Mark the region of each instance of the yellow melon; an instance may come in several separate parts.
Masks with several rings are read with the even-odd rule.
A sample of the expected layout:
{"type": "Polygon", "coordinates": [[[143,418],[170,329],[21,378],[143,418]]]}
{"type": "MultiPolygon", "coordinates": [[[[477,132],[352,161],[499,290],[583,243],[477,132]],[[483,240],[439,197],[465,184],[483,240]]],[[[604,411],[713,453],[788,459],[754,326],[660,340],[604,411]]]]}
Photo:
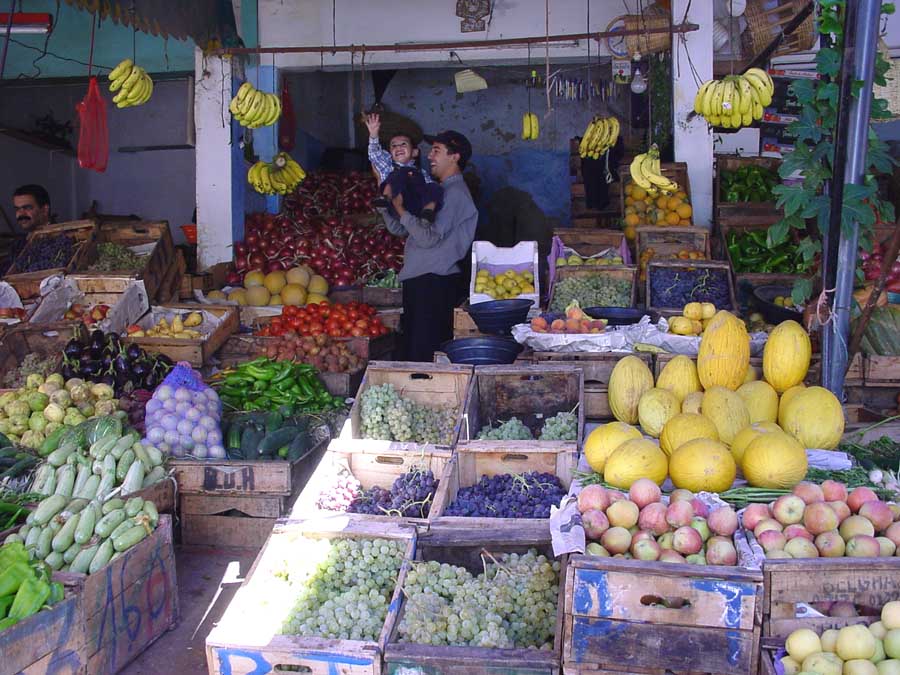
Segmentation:
{"type": "Polygon", "coordinates": [[[687,489],[695,493],[700,491],[721,492],[730,488],[736,476],[736,464],[729,450],[723,443],[707,438],[697,438],[682,444],[669,458],[669,475],[675,487],[687,489]]]}
{"type": "Polygon", "coordinates": [[[738,388],[737,393],[743,400],[750,417],[750,423],[759,422],[773,422],[777,421],[779,400],[777,394],[770,384],[764,381],[753,381],[743,384],[738,388]]]}
{"type": "Polygon", "coordinates": [[[811,342],[806,330],[797,322],[789,320],[783,322],[774,328],[768,338],[763,352],[763,373],[765,379],[779,394],[803,381],[807,373],[811,358],[811,342]]]}
{"type": "Polygon", "coordinates": [[[643,393],[653,387],[653,376],[645,362],[634,356],[627,356],[617,362],[610,376],[608,387],[608,396],[610,408],[615,418],[619,421],[629,424],[634,424],[638,422],[638,404],[643,393]]]}
{"type": "Polygon", "coordinates": [[[744,384],[755,381],[759,379],[759,375],[756,368],[752,366],[749,366],[744,380],[744,384]]]}
{"type": "Polygon", "coordinates": [[[783,432],[781,428],[776,424],[771,422],[757,422],[750,425],[739,431],[732,441],[730,448],[732,455],[737,463],[741,465],[743,456],[748,446],[758,436],[763,433],[778,432],[783,432]]]}
{"type": "Polygon", "coordinates": [[[283,301],[283,305],[300,306],[305,304],[307,300],[307,292],[305,288],[299,284],[289,283],[282,289],[281,294],[283,301]]]}
{"type": "Polygon", "coordinates": [[[244,278],[244,287],[248,289],[255,286],[262,286],[266,275],[260,270],[254,270],[247,273],[244,278]]]}
{"type": "Polygon", "coordinates": [[[784,431],[792,435],[806,448],[830,450],[836,448],[844,432],[844,416],[841,404],[831,391],[822,387],[814,386],[798,392],[786,405],[783,427],[784,431]]]}
{"type": "Polygon", "coordinates": [[[327,281],[322,277],[318,275],[313,275],[310,279],[307,289],[310,294],[315,294],[323,296],[327,295],[329,289],[327,281]]]}
{"type": "Polygon", "coordinates": [[[244,306],[248,304],[247,299],[247,291],[243,288],[237,288],[228,293],[227,300],[231,302],[236,302],[239,306],[244,306]]]}
{"type": "Polygon", "coordinates": [[[788,404],[794,396],[805,389],[806,385],[802,383],[793,386],[782,394],[779,401],[778,420],[778,424],[783,427],[784,415],[788,404]]]}
{"type": "Polygon", "coordinates": [[[609,455],[625,441],[643,438],[641,433],[636,427],[616,421],[598,426],[588,436],[584,443],[584,454],[589,465],[595,472],[602,474],[609,455]]]}
{"type": "Polygon", "coordinates": [[[717,430],[712,421],[700,414],[692,413],[681,413],[671,418],[665,425],[660,436],[660,447],[670,457],[674,451],[683,444],[696,438],[705,438],[718,441],[719,437],[717,430]]]}
{"type": "Polygon", "coordinates": [[[703,397],[703,392],[693,392],[685,397],[682,403],[681,412],[684,413],[693,413],[700,414],[703,397]]]}
{"type": "Polygon", "coordinates": [[[642,438],[627,441],[619,446],[608,458],[604,470],[604,481],[615,487],[622,489],[627,489],[637,480],[641,478],[649,478],[659,485],[663,483],[667,475],[668,465],[666,455],[655,442],[642,438]]]}
{"type": "Polygon", "coordinates": [[[213,290],[206,294],[206,298],[210,300],[226,300],[227,298],[224,292],[220,290],[213,290]]]}
{"type": "Polygon", "coordinates": [[[654,437],[658,437],[667,421],[680,412],[680,402],[671,391],[665,389],[651,388],[641,396],[638,406],[638,415],[640,426],[645,433],[654,437]]]}
{"type": "Polygon", "coordinates": [[[739,431],[750,424],[749,414],[740,396],[733,391],[721,386],[713,386],[705,391],[701,407],[702,414],[711,420],[716,427],[720,440],[728,446],[739,431]]]}
{"type": "Polygon", "coordinates": [[[323,295],[318,294],[310,292],[307,296],[306,300],[306,304],[329,304],[328,298],[323,295]]]}
{"type": "Polygon", "coordinates": [[[287,282],[285,272],[278,270],[280,271],[274,271],[267,274],[264,279],[263,284],[271,294],[279,294],[287,282]]]}
{"type": "Polygon", "coordinates": [[[700,382],[705,390],[717,385],[735,391],[744,381],[749,364],[750,350],[749,336],[744,323],[728,311],[721,310],[713,318],[704,331],[698,353],[697,368],[700,382]]]}
{"type": "Polygon", "coordinates": [[[253,286],[247,289],[246,296],[248,305],[259,306],[268,305],[271,296],[270,293],[265,286],[253,286]]]}
{"type": "Polygon", "coordinates": [[[679,355],[669,361],[662,369],[656,383],[657,388],[670,390],[680,402],[689,394],[700,391],[701,387],[695,363],[690,357],[679,355]]]}
{"type": "Polygon", "coordinates": [[[748,482],[755,487],[787,489],[792,487],[802,480],[806,475],[808,467],[806,452],[802,445],[794,438],[785,432],[774,432],[760,434],[751,442],[744,452],[741,464],[743,473],[748,482]]]}
{"type": "Polygon", "coordinates": [[[304,267],[296,267],[289,270],[286,275],[286,280],[288,284],[295,284],[301,286],[305,289],[308,285],[310,280],[310,272],[304,267]]]}

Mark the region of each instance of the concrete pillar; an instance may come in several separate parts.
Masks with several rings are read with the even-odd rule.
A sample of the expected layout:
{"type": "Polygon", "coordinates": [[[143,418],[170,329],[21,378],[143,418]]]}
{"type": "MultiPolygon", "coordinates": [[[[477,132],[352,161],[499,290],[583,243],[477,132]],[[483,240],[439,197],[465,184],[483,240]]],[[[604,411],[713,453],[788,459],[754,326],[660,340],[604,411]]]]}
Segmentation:
{"type": "Polygon", "coordinates": [[[684,34],[686,42],[682,40],[682,34],[673,34],[673,104],[674,152],[676,161],[688,163],[694,224],[702,226],[711,227],[712,217],[713,160],[713,135],[705,119],[698,115],[688,122],[688,117],[693,111],[693,101],[700,84],[713,77],[713,3],[687,0],[672,0],[672,15],[674,23],[688,22],[700,25],[700,30],[684,34]],[[685,18],[685,12],[689,5],[691,10],[685,18]]]}

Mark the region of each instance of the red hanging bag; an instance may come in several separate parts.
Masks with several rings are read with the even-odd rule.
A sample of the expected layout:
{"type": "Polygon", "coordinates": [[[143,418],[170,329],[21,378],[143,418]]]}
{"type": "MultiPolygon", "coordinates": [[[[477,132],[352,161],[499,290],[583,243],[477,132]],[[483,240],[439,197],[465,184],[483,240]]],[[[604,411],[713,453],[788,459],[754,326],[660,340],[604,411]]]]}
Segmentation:
{"type": "Polygon", "coordinates": [[[78,159],[80,167],[90,169],[103,173],[107,167],[109,150],[108,131],[106,116],[106,103],[100,93],[97,78],[92,76],[89,80],[89,86],[88,91],[84,99],[76,105],[80,123],[78,149],[78,159]]]}

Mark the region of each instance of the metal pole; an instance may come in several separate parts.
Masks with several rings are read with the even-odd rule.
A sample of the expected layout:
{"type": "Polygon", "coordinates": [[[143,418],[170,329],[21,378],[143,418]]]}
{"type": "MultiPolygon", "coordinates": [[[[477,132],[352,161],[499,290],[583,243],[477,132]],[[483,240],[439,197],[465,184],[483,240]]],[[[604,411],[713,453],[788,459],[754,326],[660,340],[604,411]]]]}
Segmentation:
{"type": "MultiPolygon", "coordinates": [[[[833,141],[832,176],[827,186],[831,204],[830,218],[828,222],[821,218],[817,218],[817,226],[822,236],[822,287],[832,293],[836,286],[838,262],[838,251],[841,234],[841,214],[843,199],[850,115],[853,98],[851,94],[852,88],[858,12],[858,3],[852,2],[846,5],[844,21],[844,36],[839,83],[839,92],[833,141]]],[[[834,354],[835,334],[830,331],[823,331],[822,357],[823,363],[831,363],[834,354]]],[[[822,368],[822,385],[830,388],[833,383],[831,369],[822,368]]],[[[832,305],[833,295],[826,295],[828,304],[832,305]]]]}
{"type": "MultiPolygon", "coordinates": [[[[859,0],[859,14],[855,34],[854,65],[854,79],[863,82],[858,97],[851,100],[845,184],[862,184],[865,171],[875,56],[877,48],[881,0],[859,0]]],[[[858,242],[858,223],[853,223],[849,235],[842,227],[838,255],[837,284],[833,307],[833,318],[825,330],[832,332],[836,341],[832,359],[826,363],[831,375],[828,386],[839,399],[843,399],[843,384],[847,366],[851,296],[854,284],[858,242]]]]}

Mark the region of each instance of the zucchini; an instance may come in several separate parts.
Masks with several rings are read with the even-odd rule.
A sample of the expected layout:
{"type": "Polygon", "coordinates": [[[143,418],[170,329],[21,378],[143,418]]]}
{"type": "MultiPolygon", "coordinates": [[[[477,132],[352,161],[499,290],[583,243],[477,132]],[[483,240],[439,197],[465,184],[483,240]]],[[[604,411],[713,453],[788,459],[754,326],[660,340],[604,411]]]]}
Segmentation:
{"type": "Polygon", "coordinates": [[[91,445],[88,454],[95,459],[102,459],[115,445],[120,438],[118,434],[109,433],[91,445]]]}
{"type": "Polygon", "coordinates": [[[302,429],[296,426],[286,426],[276,431],[266,434],[259,444],[256,452],[261,456],[275,454],[280,447],[290,444],[302,429]]]}
{"type": "Polygon", "coordinates": [[[30,489],[30,491],[40,494],[44,494],[43,490],[48,478],[50,472],[54,472],[54,469],[48,463],[42,463],[36,471],[34,480],[30,489]]]}
{"type": "Polygon", "coordinates": [[[116,537],[113,542],[113,547],[116,552],[122,552],[136,545],[146,537],[148,533],[146,528],[142,525],[135,525],[116,537]]]}
{"type": "Polygon", "coordinates": [[[296,461],[300,459],[310,452],[312,445],[310,435],[306,429],[299,431],[289,445],[286,460],[290,462],[296,461]]]}
{"type": "Polygon", "coordinates": [[[226,449],[231,450],[239,450],[241,446],[241,433],[243,424],[236,421],[230,425],[226,437],[226,449]]]}
{"type": "Polygon", "coordinates": [[[121,485],[121,493],[123,496],[141,489],[144,477],[144,464],[140,459],[136,459],[131,465],[121,485]]]}
{"type": "Polygon", "coordinates": [[[144,499],[140,497],[133,497],[127,501],[124,508],[127,516],[129,517],[133,517],[140,513],[144,505],[144,499]]]}
{"type": "Polygon", "coordinates": [[[264,437],[264,433],[258,430],[251,424],[243,430],[241,438],[240,450],[243,456],[247,458],[252,458],[256,456],[257,446],[264,437]]]}
{"type": "Polygon", "coordinates": [[[122,455],[126,450],[130,449],[133,444],[140,439],[136,432],[130,431],[118,440],[110,451],[110,453],[116,460],[120,459],[122,455]]]}
{"type": "Polygon", "coordinates": [[[158,524],[159,516],[158,511],[156,505],[151,501],[145,501],[143,507],[143,511],[148,516],[151,525],[154,529],[158,524]]]}
{"type": "Polygon", "coordinates": [[[126,518],[112,531],[107,539],[111,541],[115,539],[118,535],[124,532],[134,526],[139,524],[135,519],[131,518],[126,518]]]}
{"type": "Polygon", "coordinates": [[[107,565],[114,552],[113,543],[111,539],[107,539],[100,544],[100,545],[88,568],[88,573],[93,574],[107,565]]]}
{"type": "Polygon", "coordinates": [[[96,544],[82,549],[76,556],[70,565],[70,571],[76,573],[87,574],[91,563],[101,545],[96,544]]]}
{"type": "Polygon", "coordinates": [[[60,569],[64,564],[63,553],[54,550],[45,557],[44,561],[52,570],[56,571],[60,569]]]}
{"type": "Polygon", "coordinates": [[[80,494],[89,478],[92,474],[91,467],[83,464],[78,467],[78,469],[75,482],[73,488],[73,495],[80,494]]]}
{"type": "Polygon", "coordinates": [[[50,529],[54,536],[63,526],[63,522],[58,515],[50,521],[46,527],[50,529]]]}
{"type": "Polygon", "coordinates": [[[54,534],[53,529],[49,526],[42,528],[35,547],[35,558],[42,560],[52,551],[52,541],[54,534]]]}
{"type": "Polygon", "coordinates": [[[20,533],[11,533],[5,538],[3,542],[4,544],[13,543],[24,543],[24,540],[20,533]]]}
{"type": "Polygon", "coordinates": [[[80,498],[73,498],[66,506],[60,515],[62,518],[67,519],[73,515],[82,511],[90,503],[88,500],[80,498]]]}
{"type": "Polygon", "coordinates": [[[124,451],[116,466],[115,473],[117,482],[121,483],[126,477],[128,470],[135,459],[135,452],[130,448],[124,451]]]}
{"type": "Polygon", "coordinates": [[[94,459],[91,464],[91,470],[93,474],[98,476],[102,475],[103,471],[103,461],[99,459],[94,459]]]}
{"type": "Polygon", "coordinates": [[[91,502],[82,513],[74,534],[74,541],[79,544],[84,544],[88,542],[93,535],[97,520],[97,507],[91,502]]]}
{"type": "Polygon", "coordinates": [[[64,564],[71,564],[71,563],[84,546],[76,541],[63,553],[63,558],[64,564]]]}
{"type": "Polygon", "coordinates": [[[74,446],[63,446],[49,454],[46,459],[47,463],[54,467],[59,467],[66,463],[67,458],[77,450],[74,446]]]}
{"type": "Polygon", "coordinates": [[[30,529],[25,539],[25,546],[32,549],[37,546],[37,542],[42,532],[42,527],[36,526],[30,529]]]}
{"type": "Polygon", "coordinates": [[[7,478],[13,478],[17,477],[39,461],[38,459],[27,454],[26,456],[16,461],[12,460],[13,464],[2,473],[0,473],[0,480],[7,478]]]}
{"type": "Polygon", "coordinates": [[[117,498],[113,498],[103,503],[102,510],[102,514],[105,515],[114,510],[118,509],[123,508],[125,504],[124,500],[117,498]]]}
{"type": "Polygon", "coordinates": [[[146,474],[142,483],[142,488],[145,488],[158,482],[164,479],[166,475],[165,470],[162,466],[155,466],[150,472],[146,474]]]}
{"type": "Polygon", "coordinates": [[[91,474],[88,478],[81,492],[74,495],[74,496],[90,500],[95,499],[97,495],[97,490],[100,484],[101,479],[99,475],[91,474]]]}
{"type": "Polygon", "coordinates": [[[284,423],[284,418],[278,411],[274,411],[267,414],[264,423],[266,433],[270,434],[280,429],[284,423]]]}
{"type": "Polygon", "coordinates": [[[32,527],[31,525],[27,523],[21,527],[17,532],[24,540],[27,536],[30,531],[31,531],[32,527]]]}
{"type": "Polygon", "coordinates": [[[81,518],[81,513],[77,513],[68,518],[62,528],[54,536],[51,543],[51,547],[53,551],[61,553],[65,552],[74,542],[75,531],[81,518]]]}
{"type": "Polygon", "coordinates": [[[149,462],[145,462],[145,467],[149,466],[156,467],[162,467],[164,460],[163,453],[152,445],[148,445],[143,448],[148,458],[149,462]]]}
{"type": "Polygon", "coordinates": [[[96,524],[94,531],[98,536],[104,539],[108,538],[112,531],[128,517],[124,509],[117,509],[103,516],[96,524]]]}
{"type": "Polygon", "coordinates": [[[48,474],[47,479],[44,485],[42,493],[49,496],[54,494],[55,492],[57,480],[57,472],[54,467],[50,466],[50,471],[48,474]]]}
{"type": "Polygon", "coordinates": [[[99,485],[98,485],[95,497],[102,501],[112,491],[115,486],[115,476],[114,472],[108,472],[101,477],[99,485]]]}
{"type": "Polygon", "coordinates": [[[57,470],[57,486],[54,494],[63,496],[70,499],[73,495],[73,491],[76,475],[76,470],[74,466],[70,465],[65,465],[57,470]]]}
{"type": "Polygon", "coordinates": [[[102,470],[101,477],[109,473],[115,475],[117,466],[116,458],[111,455],[113,454],[107,454],[104,458],[103,462],[103,466],[102,470]]]}
{"type": "Polygon", "coordinates": [[[145,447],[141,443],[137,443],[132,446],[136,459],[141,461],[146,468],[150,463],[150,458],[145,447]]]}
{"type": "Polygon", "coordinates": [[[35,511],[34,524],[43,526],[50,522],[50,520],[65,508],[69,501],[69,499],[61,495],[54,494],[41,501],[35,511]]]}

